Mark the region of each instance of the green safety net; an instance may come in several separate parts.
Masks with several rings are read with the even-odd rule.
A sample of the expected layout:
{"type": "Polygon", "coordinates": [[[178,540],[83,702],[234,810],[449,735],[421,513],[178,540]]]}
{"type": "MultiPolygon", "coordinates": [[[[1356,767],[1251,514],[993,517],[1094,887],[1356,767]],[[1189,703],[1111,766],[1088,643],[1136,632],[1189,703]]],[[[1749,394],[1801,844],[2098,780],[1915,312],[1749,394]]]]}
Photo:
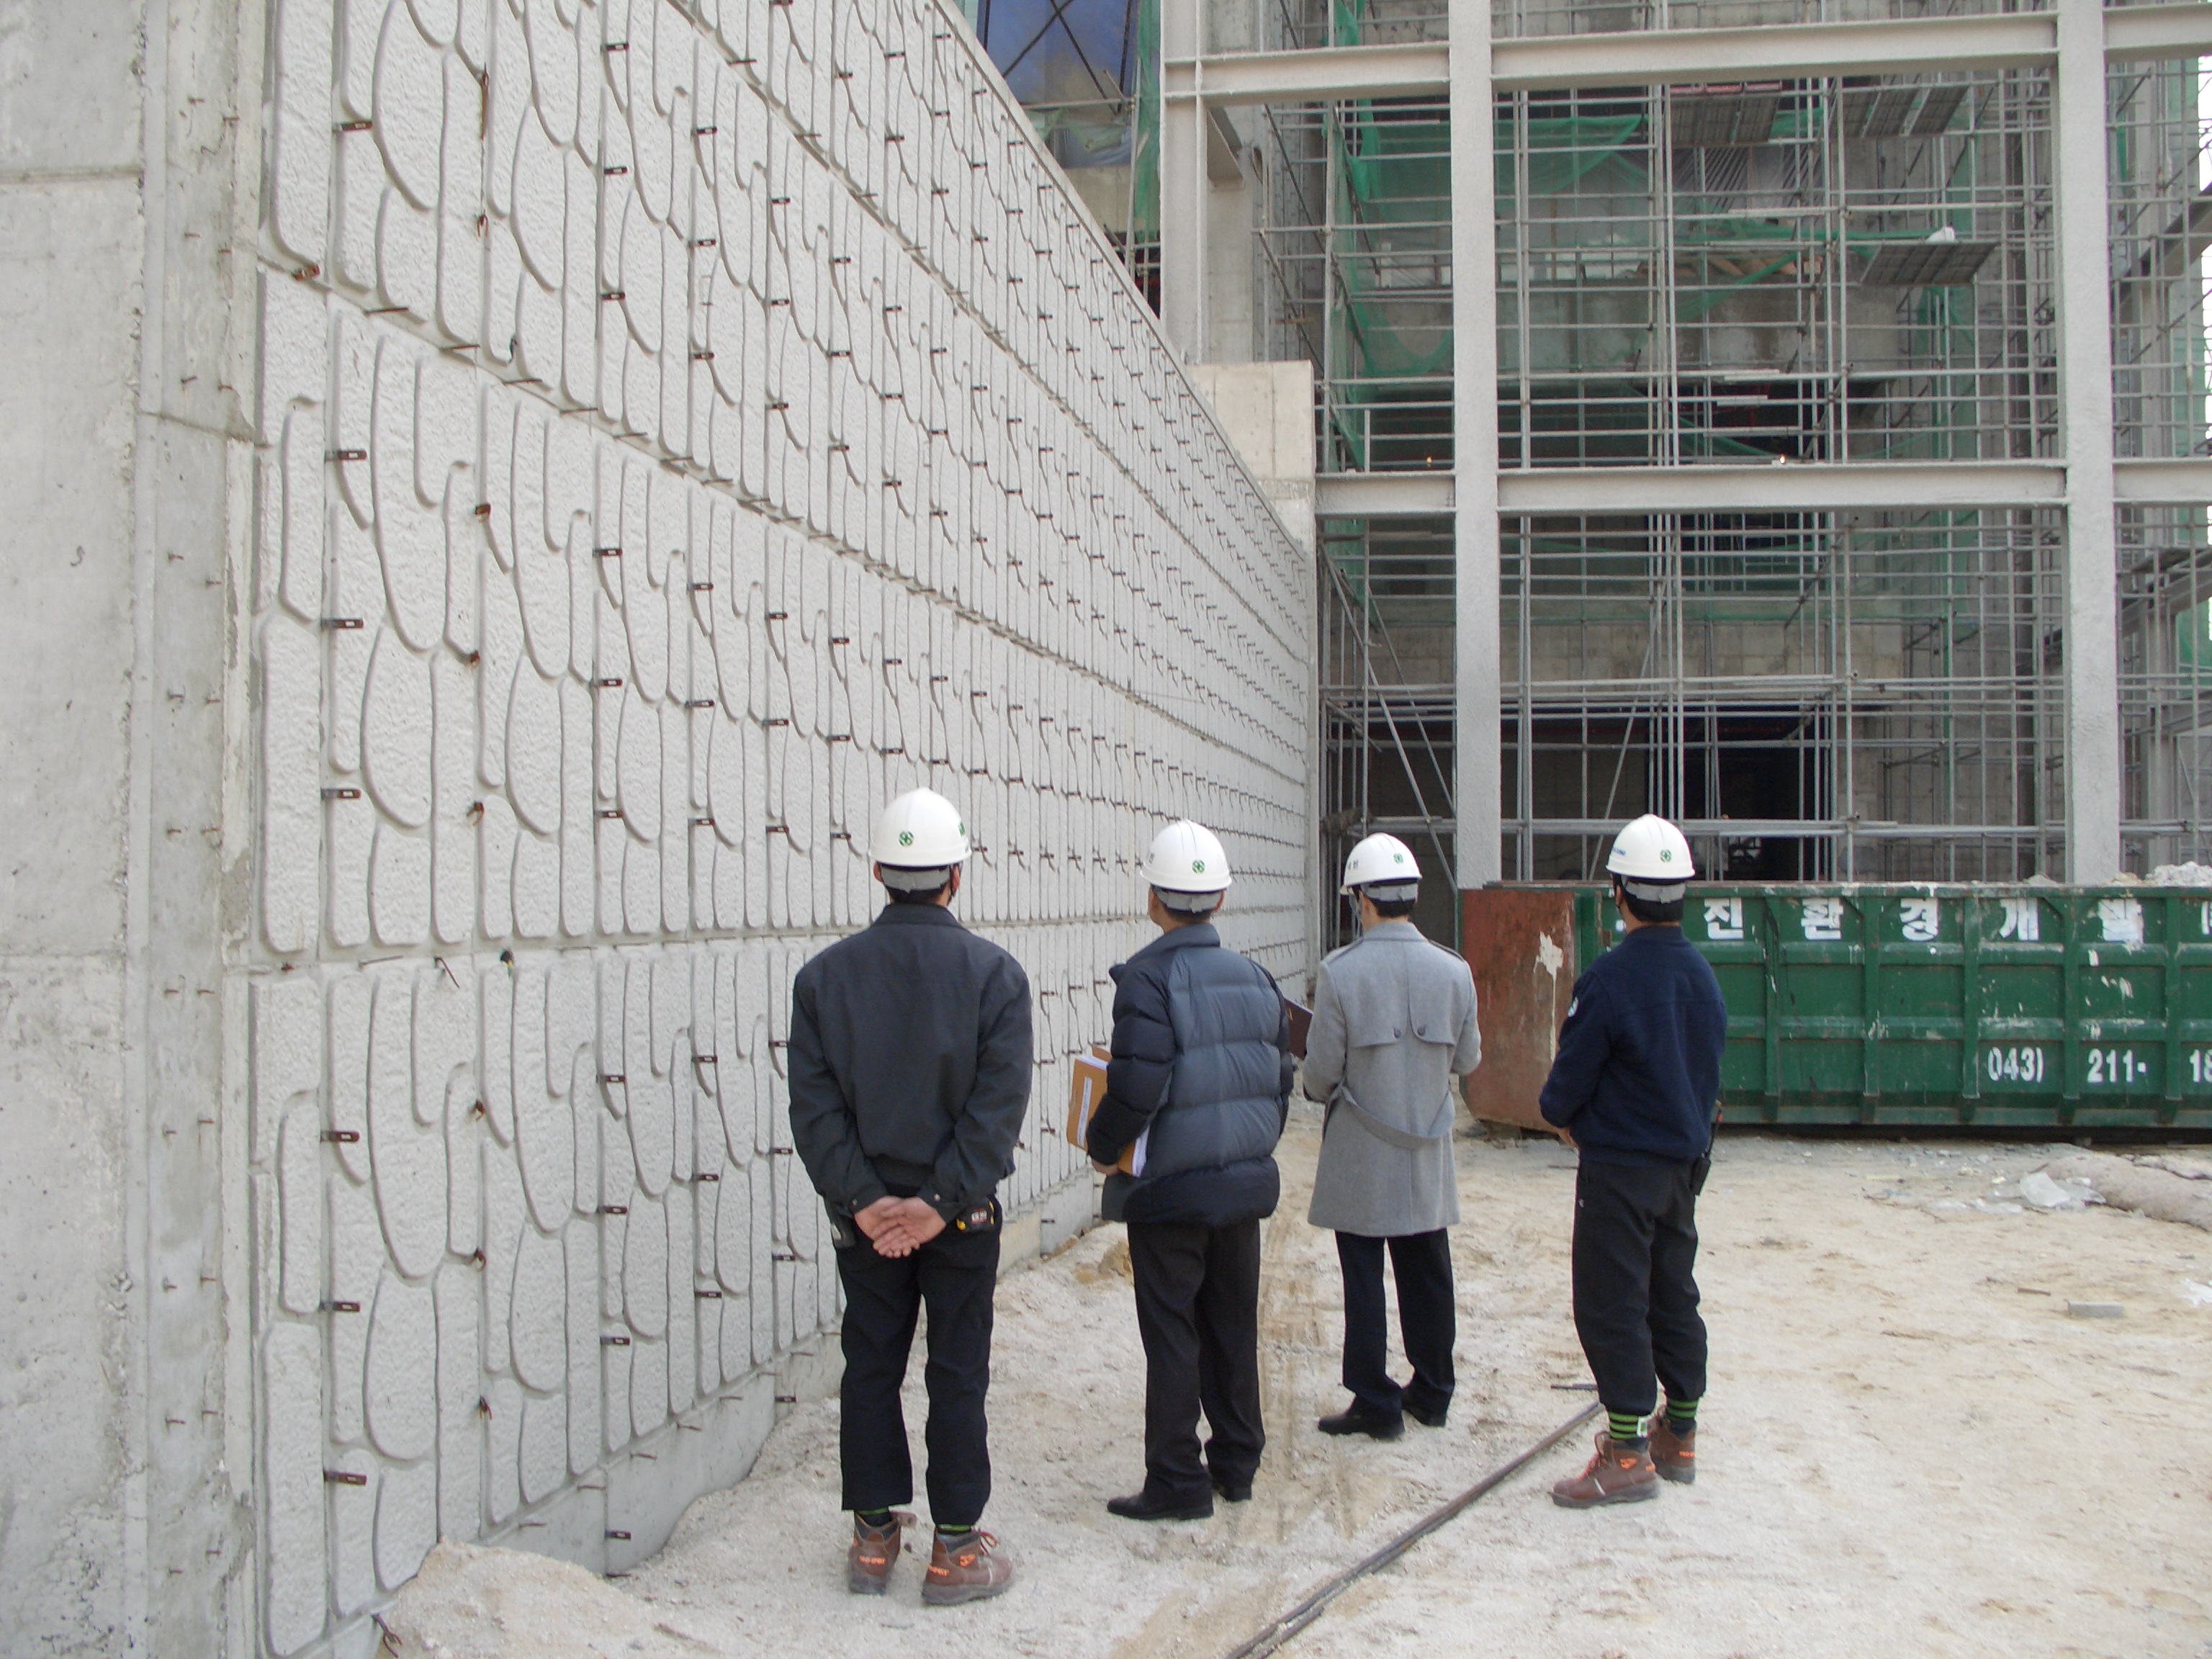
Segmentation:
{"type": "Polygon", "coordinates": [[[2194,671],[2200,675],[2212,674],[2212,600],[2207,600],[2181,611],[2174,618],[2176,635],[2176,663],[2182,668],[2194,671]]]}
{"type": "MultiPolygon", "coordinates": [[[[1448,380],[1453,363],[1448,311],[1393,298],[1378,252],[1448,243],[1449,204],[1449,123],[1440,110],[1433,118],[1408,118],[1402,109],[1364,100],[1350,106],[1335,137],[1339,179],[1332,301],[1336,305],[1334,426],[1353,465],[1367,465],[1365,436],[1377,410],[1435,395],[1435,389],[1376,383],[1448,380]]],[[[1500,222],[1570,246],[1578,236],[1615,256],[1650,249],[1654,183],[1650,111],[1634,108],[1587,115],[1528,118],[1521,127],[1525,146],[1516,157],[1513,120],[1495,122],[1492,163],[1500,222]],[[1534,203],[1580,198],[1588,206],[1556,214],[1522,213],[1518,198],[1524,188],[1534,203]],[[1618,214],[1598,211],[1607,197],[1623,203],[1618,214]]],[[[1677,325],[1708,320],[1741,295],[1834,249],[1925,238],[1929,229],[1844,232],[1798,220],[1750,217],[1670,190],[1674,253],[1699,260],[1694,281],[1677,285],[1672,313],[1677,325]]],[[[1942,364],[1970,349],[1974,301],[1972,290],[1929,288],[1912,295],[1908,325],[1919,335],[1930,426],[1899,435],[1882,453],[1894,457],[1948,455],[1947,429],[1975,428],[1972,374],[1948,388],[1942,364]]],[[[1650,421],[1649,384],[1633,376],[1634,363],[1650,351],[1650,325],[1575,331],[1583,356],[1570,372],[1627,370],[1620,381],[1583,381],[1573,424],[1585,433],[1644,434],[1650,421]]],[[[1676,439],[1685,458],[1768,459],[1771,452],[1722,431],[1683,431],[1676,439]]],[[[1815,108],[1778,111],[1771,138],[1785,143],[1814,137],[1826,116],[1815,108]]],[[[1368,0],[1335,0],[1331,16],[1338,44],[1358,44],[1365,27],[1368,0]]],[[[1954,228],[1970,234],[1971,216],[1960,215],[1954,228]]]]}
{"type": "Polygon", "coordinates": [[[1346,356],[1337,372],[1356,378],[1420,378],[1449,374],[1452,351],[1448,301],[1428,302],[1425,320],[1411,314],[1404,301],[1394,301],[1378,262],[1393,252],[1449,253],[1449,124],[1442,116],[1419,119],[1378,118],[1375,104],[1362,101],[1336,129],[1339,194],[1334,264],[1345,313],[1340,337],[1346,356]]]}
{"type": "Polygon", "coordinates": [[[1136,82],[1131,153],[1132,176],[1129,240],[1132,246],[1158,242],[1160,230],[1160,191],[1159,174],[1161,113],[1159,0],[1139,0],[1135,34],[1136,82]]]}

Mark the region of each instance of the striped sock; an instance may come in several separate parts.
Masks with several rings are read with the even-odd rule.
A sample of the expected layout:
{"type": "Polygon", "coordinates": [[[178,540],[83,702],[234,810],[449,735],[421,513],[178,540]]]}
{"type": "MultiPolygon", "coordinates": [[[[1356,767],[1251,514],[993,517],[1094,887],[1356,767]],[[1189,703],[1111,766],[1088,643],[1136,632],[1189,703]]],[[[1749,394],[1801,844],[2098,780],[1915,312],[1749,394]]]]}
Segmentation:
{"type": "Polygon", "coordinates": [[[1682,1401],[1668,1398],[1665,1413],[1669,1429],[1679,1435],[1687,1434],[1695,1431],[1699,1402],[1695,1400],[1682,1401]]]}
{"type": "Polygon", "coordinates": [[[1607,1407],[1608,1437],[1617,1444],[1628,1449],[1639,1449],[1645,1443],[1643,1413],[1618,1412],[1607,1407]]]}

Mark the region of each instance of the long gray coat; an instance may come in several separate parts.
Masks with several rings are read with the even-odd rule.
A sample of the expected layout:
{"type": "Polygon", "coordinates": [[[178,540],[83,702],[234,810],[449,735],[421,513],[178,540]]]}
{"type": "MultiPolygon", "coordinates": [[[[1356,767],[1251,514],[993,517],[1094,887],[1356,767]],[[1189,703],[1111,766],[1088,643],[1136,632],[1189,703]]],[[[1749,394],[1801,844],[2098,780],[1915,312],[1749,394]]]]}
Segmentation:
{"type": "Polygon", "coordinates": [[[1457,1102],[1449,1078],[1474,1071],[1480,1054],[1474,985],[1466,961],[1426,939],[1410,921],[1384,921],[1323,960],[1304,1065],[1304,1089],[1309,1097],[1331,1104],[1308,1218],[1315,1225],[1374,1237],[1436,1231],[1461,1219],[1451,1143],[1457,1102]]]}

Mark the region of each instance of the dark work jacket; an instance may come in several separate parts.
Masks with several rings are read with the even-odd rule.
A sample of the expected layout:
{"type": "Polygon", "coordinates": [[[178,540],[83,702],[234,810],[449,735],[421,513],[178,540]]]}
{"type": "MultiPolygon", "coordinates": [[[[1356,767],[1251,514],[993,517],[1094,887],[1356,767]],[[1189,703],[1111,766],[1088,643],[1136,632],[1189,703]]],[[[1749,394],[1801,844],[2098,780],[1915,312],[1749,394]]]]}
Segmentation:
{"type": "Polygon", "coordinates": [[[868,927],[825,949],[802,967],[794,982],[788,1055],[789,1112],[793,1143],[815,1187],[833,1211],[849,1214],[892,1191],[919,1194],[948,1219],[988,1200],[1012,1167],[1012,1152],[1026,1114],[1033,1060],[1030,987],[1022,967],[1008,952],[969,932],[941,905],[892,903],[868,927]]]}
{"type": "Polygon", "coordinates": [[[1570,1131],[1585,1158],[1594,1163],[1650,1167],[1691,1161],[1710,1154],[1728,1013],[1712,968],[1676,926],[1655,926],[1632,931],[1579,977],[1539,1105],[1546,1121],[1570,1131]]]}
{"type": "Polygon", "coordinates": [[[1222,945],[1212,925],[1197,922],[1168,932],[1110,972],[1116,984],[1107,1091],[1089,1126],[1088,1150],[1096,1161],[1110,1164],[1149,1129],[1145,1175],[1109,1176],[1101,1200],[1109,1220],[1230,1225],[1271,1214],[1279,1200],[1280,1177],[1272,1155],[1285,1124],[1293,1072],[1284,1000],[1265,969],[1222,945]]]}

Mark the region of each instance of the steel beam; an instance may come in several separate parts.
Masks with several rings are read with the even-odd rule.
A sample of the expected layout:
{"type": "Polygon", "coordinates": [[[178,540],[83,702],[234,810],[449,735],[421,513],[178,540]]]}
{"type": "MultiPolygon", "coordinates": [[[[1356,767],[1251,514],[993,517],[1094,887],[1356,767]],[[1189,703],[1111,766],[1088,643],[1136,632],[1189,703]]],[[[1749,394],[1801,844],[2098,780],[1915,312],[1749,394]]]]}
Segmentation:
{"type": "Polygon", "coordinates": [[[2068,477],[2064,565],[2065,618],[2063,637],[2065,880],[2074,884],[2106,883],[2120,870],[2123,778],[2118,690],[2117,565],[2105,23],[2100,0],[2056,0],[2059,57],[2055,82],[2053,121],[2062,426],[2068,477]]]}
{"type": "MultiPolygon", "coordinates": [[[[1505,471],[1500,475],[1499,511],[1514,514],[1621,514],[1771,508],[1787,510],[2063,507],[2067,501],[2067,468],[2055,462],[1917,463],[1559,469],[1505,471]]],[[[1323,476],[1316,480],[1316,512],[1321,517],[1377,518],[1438,515],[1454,511],[1455,494],[1451,475],[1408,472],[1323,476]]],[[[2128,504],[2212,504],[2212,458],[2122,460],[2116,463],[2116,500],[2128,504]]]]}
{"type": "Polygon", "coordinates": [[[1412,472],[1325,475],[1316,478],[1316,516],[1377,518],[1445,514],[1453,511],[1456,497],[1451,474],[1412,472]]]}
{"type": "Polygon", "coordinates": [[[1388,96],[1446,95],[1449,86],[1449,47],[1443,43],[1412,43],[1172,58],[1164,64],[1163,96],[1170,100],[1197,97],[1213,106],[1280,104],[1388,96]]]}
{"type": "Polygon", "coordinates": [[[2130,61],[2212,55],[2212,4],[2180,3],[2116,7],[2105,12],[2105,51],[2108,61],[2130,61]]]}
{"type": "MultiPolygon", "coordinates": [[[[1494,84],[1500,90],[1704,82],[1796,76],[1923,73],[1929,70],[2055,65],[2059,57],[2056,13],[2037,12],[1835,23],[1784,24],[1509,39],[1491,42],[1494,84]]],[[[1164,97],[1219,106],[1286,104],[1381,96],[1444,96],[1449,88],[1448,45],[1411,42],[1297,51],[1170,57],[1164,65],[1164,97]]],[[[2103,13],[2104,51],[2115,62],[2212,55],[2212,3],[2117,7],[2103,13]]]]}
{"type": "Polygon", "coordinates": [[[1509,514],[1587,514],[1723,511],[1747,508],[1787,511],[1855,508],[1894,510],[2060,506],[2066,498],[2066,469],[2052,462],[1948,462],[1563,469],[1505,471],[1498,476],[1498,510],[1509,514]]]}
{"type": "MultiPolygon", "coordinates": [[[[1208,125],[1203,104],[1187,98],[1163,104],[1160,137],[1160,318],[1170,343],[1186,364],[1204,362],[1207,336],[1206,219],[1211,190],[1207,161],[1208,125]]],[[[1202,35],[1200,0],[1162,0],[1160,24],[1164,55],[1195,56],[1202,35]]]]}
{"type": "Polygon", "coordinates": [[[2212,505],[2212,459],[2123,459],[2115,465],[2116,499],[2121,502],[2185,505],[2212,505]]]}
{"type": "Polygon", "coordinates": [[[1464,890],[1503,879],[1500,709],[1500,557],[1498,519],[1498,309],[1492,0],[1449,0],[1453,269],[1462,279],[1453,283],[1455,479],[1455,790],[1451,811],[1458,826],[1454,848],[1457,884],[1464,890]]]}
{"type": "MultiPolygon", "coordinates": [[[[1505,471],[1500,475],[1499,511],[1517,514],[1689,512],[1771,507],[1785,510],[2063,507],[2067,500],[2067,467],[2055,462],[1918,463],[1562,469],[1505,471]]],[[[1316,480],[1316,516],[1372,518],[1437,515],[1454,511],[1455,496],[1452,475],[1413,472],[1326,475],[1316,480]]],[[[2212,458],[2119,460],[2115,465],[2116,500],[2127,504],[2212,504],[2212,458]]]]}
{"type": "Polygon", "coordinates": [[[1918,73],[1931,69],[2011,67],[2056,61],[2057,28],[2051,13],[2025,13],[1856,22],[1794,24],[1504,40],[1492,44],[1496,82],[1500,90],[1835,75],[1918,73]]]}

